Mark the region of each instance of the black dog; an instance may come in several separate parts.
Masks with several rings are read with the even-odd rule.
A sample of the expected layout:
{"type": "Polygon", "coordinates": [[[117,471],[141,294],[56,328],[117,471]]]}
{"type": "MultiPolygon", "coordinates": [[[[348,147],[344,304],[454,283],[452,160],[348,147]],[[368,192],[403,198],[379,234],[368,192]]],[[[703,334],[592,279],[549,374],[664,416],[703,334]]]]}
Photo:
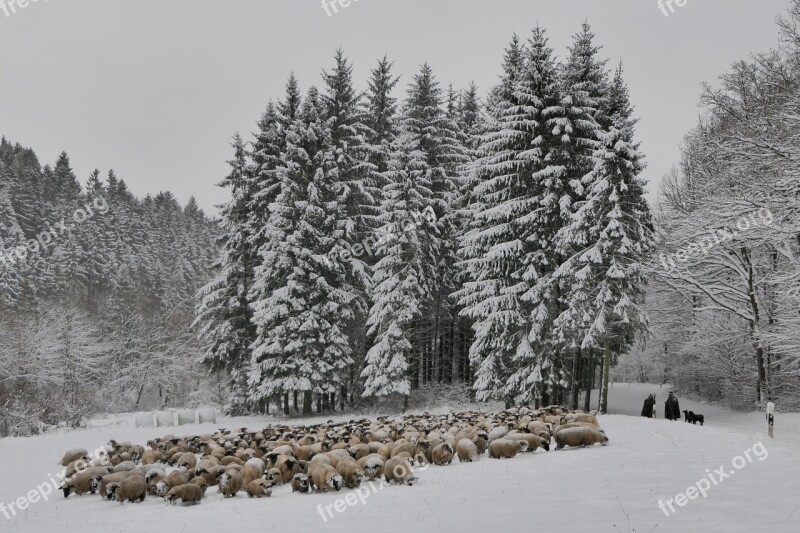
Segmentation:
{"type": "Polygon", "coordinates": [[[687,423],[691,422],[690,417],[690,412],[687,410],[683,410],[683,412],[685,416],[685,422],[687,423]]]}
{"type": "Polygon", "coordinates": [[[696,414],[691,411],[684,410],[685,418],[685,422],[689,423],[690,422],[696,425],[698,421],[702,427],[704,424],[704,415],[700,414],[696,414]]]}

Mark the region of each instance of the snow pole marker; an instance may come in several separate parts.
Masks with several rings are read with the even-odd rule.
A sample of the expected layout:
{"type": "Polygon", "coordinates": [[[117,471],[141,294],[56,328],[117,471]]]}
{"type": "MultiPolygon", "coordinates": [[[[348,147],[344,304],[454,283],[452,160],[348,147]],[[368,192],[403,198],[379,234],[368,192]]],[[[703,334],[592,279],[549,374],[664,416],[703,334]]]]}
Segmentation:
{"type": "Polygon", "coordinates": [[[768,401],[767,406],[767,410],[766,415],[768,426],[768,435],[770,438],[774,438],[774,413],[775,405],[772,401],[768,401]]]}

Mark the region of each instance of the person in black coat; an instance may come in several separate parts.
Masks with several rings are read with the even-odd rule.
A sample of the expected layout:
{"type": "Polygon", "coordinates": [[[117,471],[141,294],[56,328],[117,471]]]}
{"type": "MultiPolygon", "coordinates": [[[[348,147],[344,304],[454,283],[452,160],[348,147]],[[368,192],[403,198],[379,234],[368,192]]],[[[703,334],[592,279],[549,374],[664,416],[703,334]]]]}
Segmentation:
{"type": "Polygon", "coordinates": [[[680,420],[681,414],[678,399],[674,396],[671,390],[665,403],[665,418],[672,420],[680,420]]]}
{"type": "Polygon", "coordinates": [[[653,408],[655,404],[655,400],[652,394],[645,399],[642,411],[641,416],[649,418],[652,418],[653,414],[653,408]]]}

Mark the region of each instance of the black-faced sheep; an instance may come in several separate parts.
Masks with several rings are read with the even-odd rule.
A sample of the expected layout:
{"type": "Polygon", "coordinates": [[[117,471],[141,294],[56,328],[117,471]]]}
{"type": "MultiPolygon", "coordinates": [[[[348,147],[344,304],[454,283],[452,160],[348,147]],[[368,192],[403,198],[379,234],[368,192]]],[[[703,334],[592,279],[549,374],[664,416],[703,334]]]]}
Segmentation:
{"type": "Polygon", "coordinates": [[[76,449],[71,449],[65,452],[60,462],[60,465],[66,467],[72,463],[79,460],[83,460],[89,462],[91,459],[88,451],[84,448],[74,448],[76,449]]]}
{"type": "Polygon", "coordinates": [[[97,489],[93,482],[93,478],[98,475],[103,476],[108,474],[109,470],[104,467],[90,467],[77,473],[71,478],[65,478],[61,486],[65,498],[69,497],[70,494],[74,492],[78,495],[82,495],[89,492],[94,494],[97,489]]]}
{"type": "Polygon", "coordinates": [[[109,484],[120,481],[135,474],[131,471],[127,471],[125,472],[113,473],[101,476],[102,475],[95,475],[92,479],[93,488],[98,492],[103,499],[112,499],[107,496],[106,489],[109,484]]]}
{"type": "Polygon", "coordinates": [[[454,456],[454,451],[453,446],[449,443],[440,443],[431,450],[431,461],[433,464],[441,466],[450,464],[454,456]]]}
{"type": "Polygon", "coordinates": [[[254,498],[270,497],[272,493],[272,489],[270,484],[267,480],[259,478],[250,481],[246,487],[246,492],[250,498],[254,498]]]}
{"type": "Polygon", "coordinates": [[[256,458],[248,460],[241,470],[243,481],[243,487],[248,487],[249,483],[262,477],[265,471],[265,464],[263,460],[256,458]]]}
{"type": "Polygon", "coordinates": [[[130,471],[135,469],[137,465],[129,460],[128,461],[124,461],[117,464],[113,466],[112,471],[116,473],[126,471],[130,471]]]}
{"type": "Polygon", "coordinates": [[[199,503],[203,495],[201,487],[195,484],[184,484],[171,488],[165,498],[170,505],[174,505],[179,500],[185,505],[193,505],[199,503]]]}
{"type": "Polygon", "coordinates": [[[492,441],[489,445],[488,451],[490,458],[511,458],[516,457],[517,453],[526,451],[528,446],[527,441],[521,440],[517,441],[503,438],[492,441]]]}
{"type": "Polygon", "coordinates": [[[464,438],[459,440],[456,447],[456,451],[460,462],[473,462],[478,460],[478,448],[474,442],[468,438],[464,438]]]}
{"type": "Polygon", "coordinates": [[[413,473],[413,469],[410,463],[406,457],[402,455],[397,455],[389,459],[385,462],[383,470],[386,481],[391,484],[396,484],[413,485],[416,479],[413,473]]]}
{"type": "Polygon", "coordinates": [[[561,449],[567,446],[575,447],[580,446],[588,446],[599,443],[605,446],[608,442],[608,437],[603,433],[592,428],[583,426],[585,427],[572,427],[556,432],[555,437],[557,444],[556,450],[561,449]]]}
{"type": "Polygon", "coordinates": [[[491,445],[492,442],[503,437],[508,434],[509,430],[508,426],[502,425],[504,426],[499,426],[494,428],[489,432],[487,441],[491,445]]]}
{"type": "Polygon", "coordinates": [[[122,502],[126,501],[133,502],[143,502],[147,493],[147,485],[144,476],[134,475],[126,478],[118,482],[110,483],[105,490],[112,495],[117,501],[122,502]]]}
{"type": "Polygon", "coordinates": [[[243,489],[243,480],[242,476],[238,471],[231,469],[221,475],[219,481],[219,492],[222,493],[225,498],[230,498],[236,496],[237,493],[243,489]]]}
{"type": "Polygon", "coordinates": [[[344,483],[343,478],[333,466],[322,463],[310,465],[309,474],[309,478],[311,482],[311,486],[316,490],[322,492],[328,492],[329,490],[340,491],[344,483]]]}
{"type": "Polygon", "coordinates": [[[205,478],[198,476],[189,481],[189,484],[197,485],[201,490],[203,497],[206,492],[209,485],[205,479],[205,478]]]}
{"type": "Polygon", "coordinates": [[[537,435],[529,433],[510,433],[504,438],[511,440],[525,440],[528,444],[527,452],[533,452],[539,448],[549,451],[549,439],[545,439],[537,435]]]}
{"type": "Polygon", "coordinates": [[[356,461],[351,458],[341,458],[336,469],[337,471],[342,477],[345,486],[348,488],[354,489],[359,487],[365,475],[364,471],[360,469],[356,461]]]}
{"type": "Polygon", "coordinates": [[[189,480],[188,475],[184,472],[176,470],[167,475],[160,481],[156,483],[156,495],[160,497],[164,496],[174,487],[187,484],[189,480]]]}

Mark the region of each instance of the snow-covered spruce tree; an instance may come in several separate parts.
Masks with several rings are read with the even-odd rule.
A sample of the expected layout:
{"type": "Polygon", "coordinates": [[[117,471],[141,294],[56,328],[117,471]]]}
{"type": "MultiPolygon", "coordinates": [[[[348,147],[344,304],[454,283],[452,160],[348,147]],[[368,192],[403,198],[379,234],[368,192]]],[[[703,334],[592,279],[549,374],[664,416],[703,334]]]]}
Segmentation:
{"type": "Polygon", "coordinates": [[[460,254],[463,260],[460,265],[466,279],[459,291],[453,293],[463,307],[461,314],[473,320],[474,339],[470,349],[470,360],[475,372],[474,386],[478,400],[494,398],[506,399],[503,391],[510,373],[510,360],[520,339],[525,333],[524,320],[518,308],[518,300],[512,295],[504,294],[508,281],[521,266],[522,249],[509,253],[494,249],[499,244],[516,241],[516,237],[508,232],[513,228],[508,223],[511,214],[497,208],[514,195],[510,190],[517,182],[517,169],[516,154],[526,149],[534,137],[527,138],[527,131],[518,131],[518,125],[513,124],[515,108],[520,104],[513,88],[524,67],[524,47],[515,34],[505,53],[501,83],[492,90],[491,113],[493,119],[488,125],[488,130],[480,139],[476,152],[479,158],[471,167],[469,175],[468,205],[464,207],[469,214],[469,228],[461,240],[460,254]]]}
{"type": "Polygon", "coordinates": [[[453,122],[447,118],[443,109],[441,91],[429,66],[425,63],[409,88],[401,121],[401,133],[395,142],[386,185],[383,190],[380,236],[381,258],[373,271],[373,304],[368,322],[374,343],[367,356],[367,364],[362,373],[365,383],[364,397],[383,396],[395,393],[407,396],[413,383],[419,383],[422,367],[419,355],[422,343],[432,346],[437,337],[425,338],[421,320],[436,312],[436,304],[449,281],[442,274],[444,257],[448,252],[451,220],[449,211],[455,188],[455,167],[464,160],[453,122]],[[426,212],[435,212],[436,218],[421,216],[426,212]]]}
{"type": "Polygon", "coordinates": [[[429,223],[434,221],[439,234],[437,265],[431,312],[427,327],[419,328],[417,337],[419,342],[418,357],[412,360],[412,376],[417,376],[421,383],[443,381],[445,370],[450,370],[453,349],[451,332],[454,326],[456,313],[450,296],[457,287],[458,237],[463,230],[462,212],[458,210],[459,194],[464,166],[469,160],[463,143],[464,139],[458,127],[454,101],[449,112],[443,107],[446,101],[429,65],[424,64],[409,90],[409,96],[405,104],[403,128],[414,136],[418,147],[425,153],[430,176],[432,205],[428,209],[415,215],[418,220],[426,216],[429,223]]]}
{"type": "MultiPolygon", "coordinates": [[[[353,86],[352,68],[340,47],[335,53],[333,69],[323,73],[326,91],[323,96],[331,143],[333,147],[332,168],[325,170],[336,183],[339,196],[336,200],[342,208],[343,217],[341,225],[336,230],[337,246],[349,251],[356,245],[363,242],[374,230],[380,194],[369,161],[370,148],[365,138],[372,132],[362,121],[361,98],[353,86]]],[[[352,321],[341,320],[340,327],[349,336],[349,343],[359,363],[363,362],[366,351],[366,323],[371,282],[369,268],[375,262],[369,257],[363,257],[359,254],[345,254],[348,261],[342,262],[346,269],[347,283],[342,287],[354,290],[348,299],[352,301],[352,321]]],[[[339,392],[342,408],[349,391],[352,397],[357,376],[355,370],[339,392]]],[[[323,407],[335,402],[334,398],[323,397],[323,407]]]]}
{"type": "MultiPolygon", "coordinates": [[[[242,225],[241,231],[251,255],[250,267],[251,279],[240,295],[241,304],[247,308],[248,323],[247,336],[241,340],[246,343],[242,356],[229,371],[235,382],[234,389],[239,398],[236,405],[246,406],[251,392],[249,385],[252,359],[252,345],[256,340],[255,325],[252,320],[252,302],[265,296],[271,289],[271,280],[255,280],[255,270],[262,261],[258,252],[266,245],[271,237],[267,233],[273,204],[281,191],[280,171],[285,168],[283,157],[288,129],[298,118],[302,100],[296,77],[291,73],[286,83],[284,99],[276,104],[270,101],[258,121],[254,140],[252,144],[250,162],[243,169],[252,181],[248,195],[237,209],[242,218],[237,222],[242,225]]],[[[259,403],[268,411],[270,398],[263,398],[259,403]]]]}
{"type": "MultiPolygon", "coordinates": [[[[525,355],[517,358],[517,372],[513,379],[517,402],[530,401],[539,396],[543,403],[563,402],[566,369],[565,359],[568,355],[581,356],[570,336],[554,332],[554,321],[563,308],[571,306],[562,296],[563,291],[553,274],[563,260],[565,252],[557,237],[560,230],[569,223],[575,208],[573,204],[582,198],[584,193],[581,180],[593,167],[593,152],[597,145],[596,134],[599,126],[594,117],[598,112],[598,97],[593,96],[598,88],[596,81],[602,73],[602,63],[596,59],[597,49],[591,42],[593,36],[586,24],[576,36],[567,61],[560,69],[557,84],[558,100],[544,109],[542,115],[546,125],[542,151],[548,165],[538,176],[537,206],[525,220],[536,229],[528,239],[534,252],[527,256],[523,279],[529,286],[522,298],[530,307],[530,329],[528,337],[531,357],[528,361],[525,355]],[[542,382],[536,381],[540,373],[542,382]]],[[[531,44],[533,50],[547,46],[531,44]]]]}
{"type": "MultiPolygon", "coordinates": [[[[400,78],[392,74],[393,64],[385,55],[372,70],[368,83],[368,88],[365,94],[361,120],[366,128],[365,143],[366,159],[368,174],[368,187],[372,190],[377,190],[376,200],[380,203],[382,187],[386,184],[384,174],[388,169],[388,165],[391,155],[391,144],[395,139],[398,132],[397,115],[397,99],[392,94],[400,78]]],[[[377,224],[373,219],[372,224],[375,228],[377,224]]],[[[379,213],[381,209],[377,209],[375,215],[379,213]]]]}
{"type": "Polygon", "coordinates": [[[222,254],[219,260],[219,274],[198,292],[197,318],[192,326],[199,328],[200,337],[206,344],[202,362],[213,371],[227,371],[231,376],[230,386],[234,397],[230,407],[233,413],[238,413],[247,408],[246,371],[250,363],[249,351],[254,335],[248,294],[254,282],[254,271],[256,264],[256,252],[253,246],[253,237],[249,223],[253,184],[248,167],[248,152],[241,137],[236,133],[233,140],[234,156],[228,163],[231,168],[230,174],[218,185],[230,190],[231,200],[222,208],[220,213],[222,234],[219,239],[222,254]]]}
{"type": "Polygon", "coordinates": [[[262,263],[256,270],[256,285],[253,290],[253,320],[257,327],[257,337],[253,345],[253,363],[249,380],[254,400],[263,400],[279,395],[284,395],[284,409],[288,414],[288,392],[299,391],[304,393],[303,413],[311,413],[312,393],[334,394],[343,382],[345,372],[352,363],[347,334],[338,326],[353,318],[354,290],[347,284],[343,240],[346,212],[344,204],[339,202],[341,185],[337,180],[335,156],[325,105],[316,88],[312,87],[303,101],[298,119],[289,127],[286,136],[285,167],[277,169],[281,181],[280,192],[272,206],[265,233],[267,238],[259,253],[262,263]]]}
{"type": "Polygon", "coordinates": [[[643,265],[647,260],[654,243],[650,222],[649,208],[641,192],[643,187],[638,176],[643,167],[641,156],[626,139],[631,135],[612,126],[610,131],[599,134],[602,144],[595,153],[596,160],[595,169],[582,180],[586,191],[586,199],[578,203],[570,225],[561,230],[560,241],[572,245],[572,254],[561,265],[555,275],[566,289],[563,295],[569,306],[558,319],[570,324],[580,322],[588,324],[582,329],[581,348],[601,347],[603,351],[603,370],[600,409],[606,413],[608,402],[608,384],[612,345],[615,353],[624,353],[647,328],[646,316],[640,306],[643,302],[645,289],[643,265]],[[628,192],[633,187],[640,191],[639,197],[632,197],[628,192]]]}
{"type": "Polygon", "coordinates": [[[16,252],[17,247],[23,245],[25,238],[24,234],[18,222],[16,213],[12,203],[12,175],[4,161],[0,160],[0,313],[10,309],[16,305],[19,294],[19,280],[17,272],[17,263],[21,261],[16,252]]]}
{"type": "Polygon", "coordinates": [[[549,131],[545,112],[558,104],[557,71],[543,28],[536,28],[521,57],[518,52],[518,39],[514,39],[506,53],[505,75],[501,83],[511,86],[494,91],[507,99],[495,101],[495,120],[491,122],[478,150],[480,157],[474,166],[475,181],[472,228],[462,241],[462,252],[469,280],[457,294],[465,308],[462,313],[474,319],[475,339],[471,348],[472,362],[477,367],[475,387],[479,399],[497,398],[510,401],[530,401],[534,393],[520,397],[520,391],[531,391],[541,378],[541,361],[532,353],[528,340],[530,307],[520,299],[529,287],[523,277],[531,255],[537,253],[536,227],[530,220],[537,210],[542,181],[556,172],[547,162],[549,131]]]}

